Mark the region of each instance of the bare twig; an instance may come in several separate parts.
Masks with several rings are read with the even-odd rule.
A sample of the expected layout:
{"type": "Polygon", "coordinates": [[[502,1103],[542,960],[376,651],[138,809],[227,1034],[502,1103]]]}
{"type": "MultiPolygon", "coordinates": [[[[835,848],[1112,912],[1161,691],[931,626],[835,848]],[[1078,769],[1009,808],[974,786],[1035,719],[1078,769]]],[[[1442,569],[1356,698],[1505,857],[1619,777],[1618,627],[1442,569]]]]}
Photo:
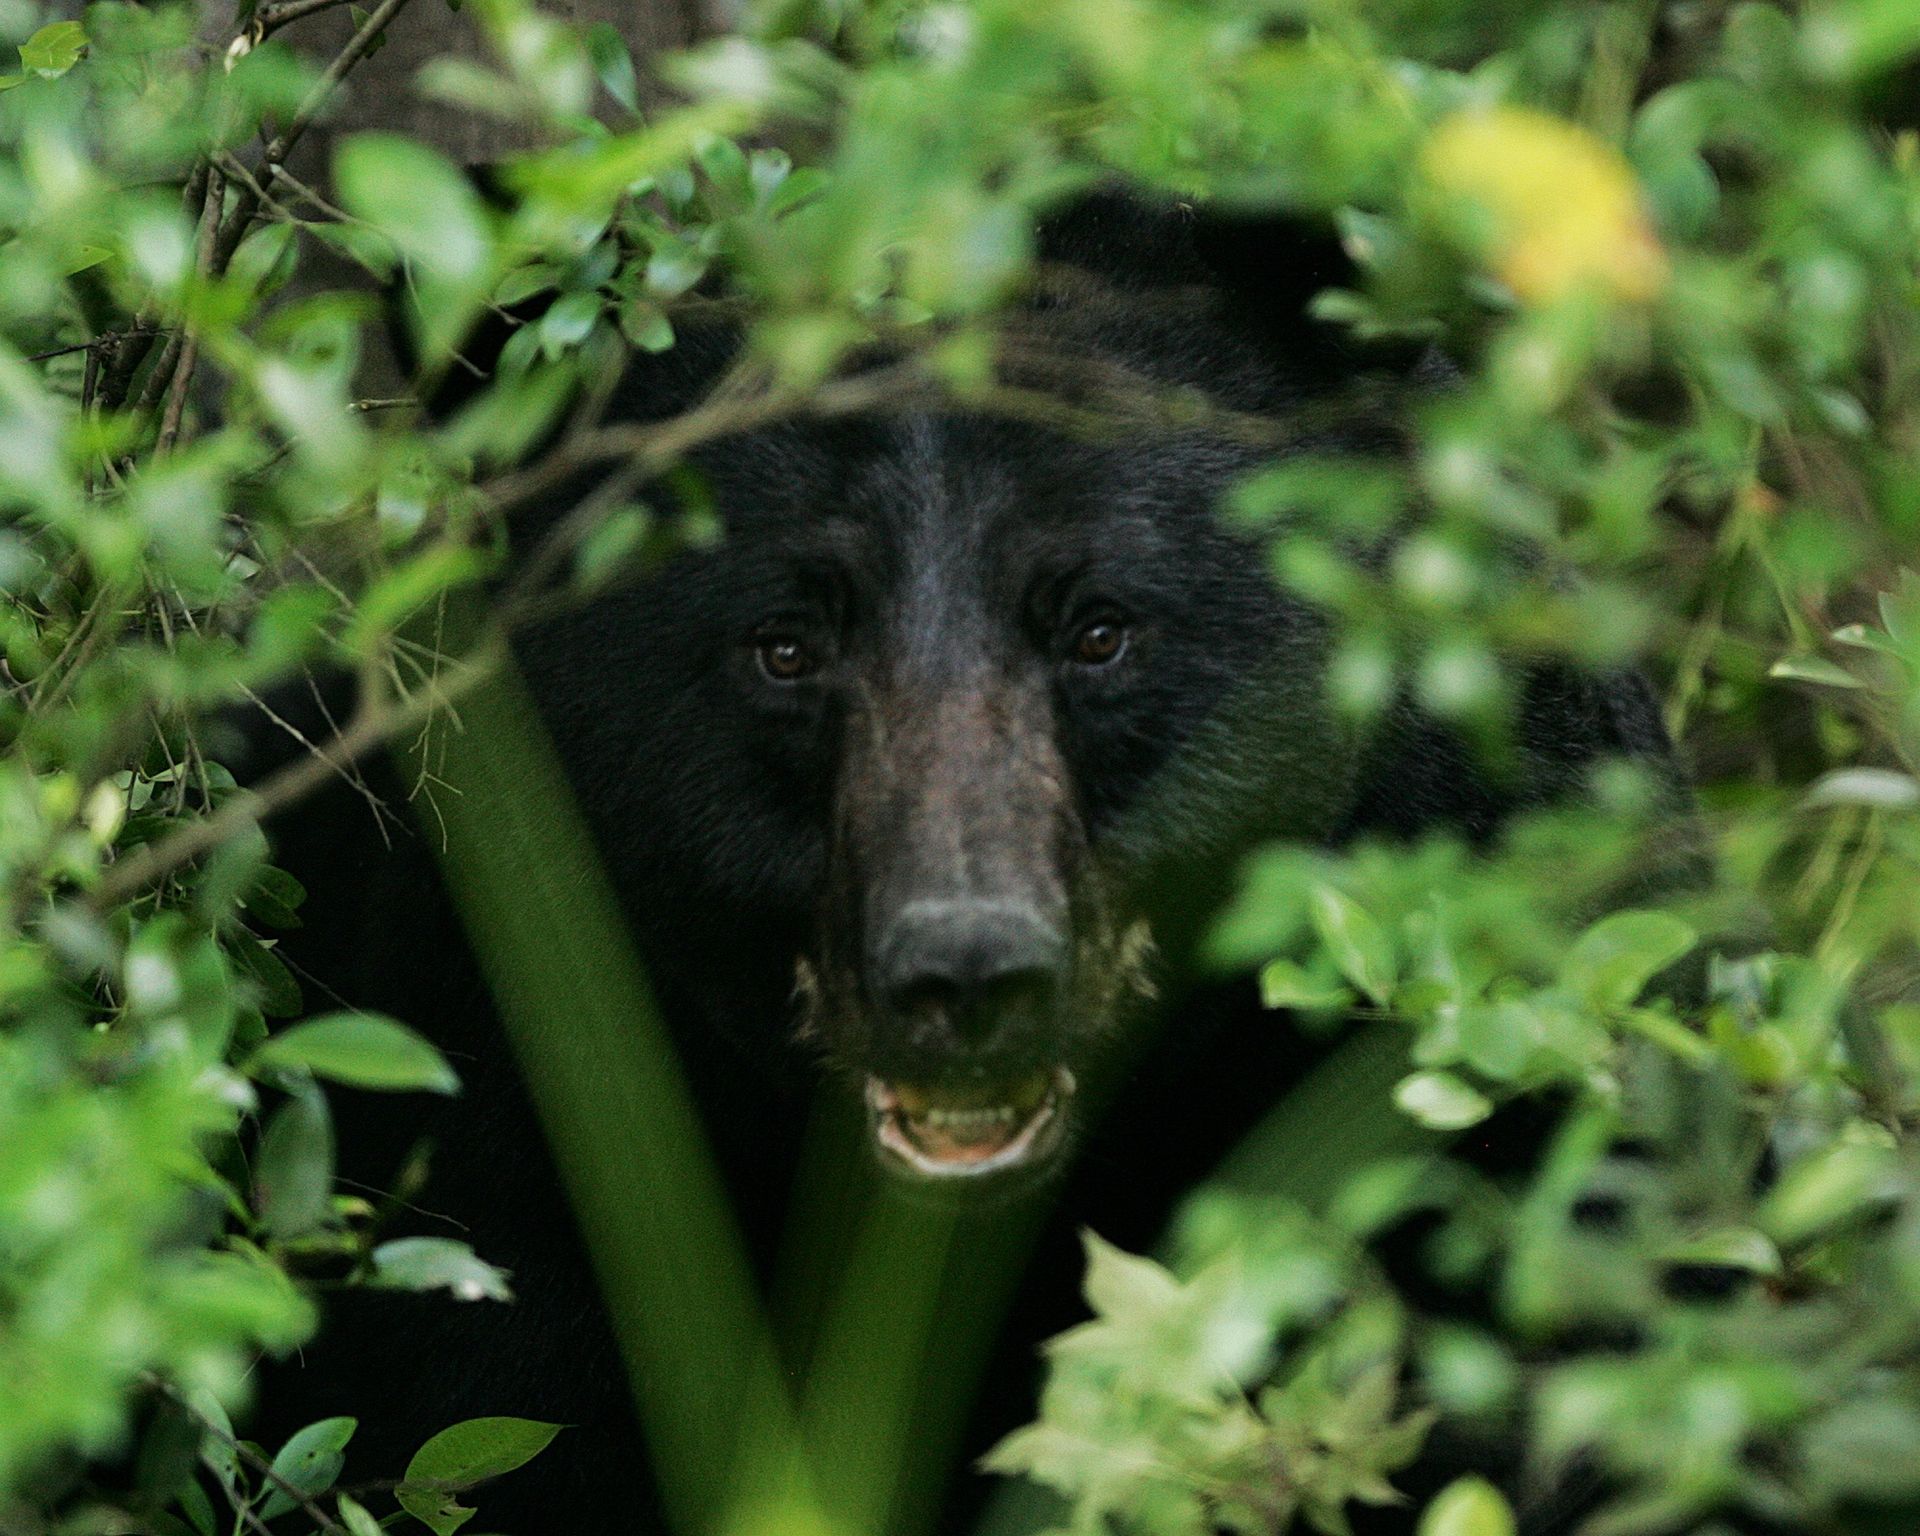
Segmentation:
{"type": "Polygon", "coordinates": [[[45,713],[62,703],[81,674],[105,643],[117,637],[122,621],[115,610],[124,597],[119,588],[108,586],[98,592],[69,635],[61,650],[38,680],[28,704],[29,713],[45,713]]]}
{"type": "Polygon", "coordinates": [[[771,386],[752,393],[738,393],[723,384],[700,407],[664,421],[616,424],[590,429],[564,441],[539,464],[499,475],[480,488],[494,506],[509,511],[561,486],[572,476],[614,459],[642,461],[647,473],[654,473],[702,442],[751,430],[790,416],[835,417],[924,398],[925,377],[910,362],[834,381],[806,395],[771,386]]]}
{"type": "Polygon", "coordinates": [[[106,911],[137,894],[154,881],[220,845],[236,833],[310,793],[360,757],[486,680],[506,656],[504,631],[495,626],[455,663],[452,677],[436,692],[424,689],[399,702],[383,702],[365,706],[336,738],[270,775],[256,788],[228,799],[215,812],[155,842],[142,845],[114,865],[86,899],[95,911],[106,911]]]}
{"type": "Polygon", "coordinates": [[[283,0],[283,3],[262,6],[257,10],[245,35],[256,43],[283,27],[308,16],[347,4],[351,0],[283,0]]]}
{"type": "MultiPolygon", "coordinates": [[[[173,372],[165,408],[155,446],[156,457],[168,453],[177,439],[183,418],[185,405],[197,359],[199,340],[197,330],[189,328],[181,345],[179,357],[173,372]]],[[[198,232],[196,270],[202,280],[211,274],[225,182],[220,172],[210,167],[205,202],[198,232]]]]}
{"type": "Polygon", "coordinates": [[[24,361],[31,363],[43,362],[80,352],[88,352],[90,365],[97,361],[100,351],[110,350],[124,340],[150,337],[159,333],[155,330],[127,329],[107,332],[90,340],[55,348],[28,356],[24,361]]]}
{"type": "Polygon", "coordinates": [[[278,201],[271,195],[246,165],[230,152],[220,151],[213,156],[213,163],[232,184],[245,189],[264,206],[289,223],[298,224],[305,222],[294,211],[278,201]]]}
{"type": "MultiPolygon", "coordinates": [[[[157,306],[149,302],[138,311],[133,322],[113,350],[113,356],[99,391],[100,403],[105,410],[115,410],[124,403],[136,372],[150,349],[152,337],[159,332],[157,306]]],[[[196,216],[203,210],[209,167],[203,160],[194,166],[183,189],[182,206],[185,212],[196,216]]]]}
{"type": "Polygon", "coordinates": [[[337,222],[348,224],[365,224],[363,220],[358,219],[325,198],[309,185],[288,171],[283,163],[271,167],[271,178],[308,204],[317,212],[337,222]]]}
{"type": "MultiPolygon", "coordinates": [[[[384,821],[393,815],[352,762],[337,763],[327,758],[327,746],[315,742],[293,722],[276,711],[254,690],[243,685],[240,690],[246,699],[276,727],[313,755],[327,761],[339,774],[342,781],[367,803],[385,840],[386,831],[384,821]]],[[[335,740],[341,734],[335,726],[335,740]]]]}

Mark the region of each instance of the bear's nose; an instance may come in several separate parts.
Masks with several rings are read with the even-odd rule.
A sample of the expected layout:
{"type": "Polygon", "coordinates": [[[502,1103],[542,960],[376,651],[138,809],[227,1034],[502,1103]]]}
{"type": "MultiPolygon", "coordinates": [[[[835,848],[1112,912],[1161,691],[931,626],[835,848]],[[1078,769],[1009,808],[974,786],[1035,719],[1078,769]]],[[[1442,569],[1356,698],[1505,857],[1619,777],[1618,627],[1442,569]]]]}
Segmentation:
{"type": "Polygon", "coordinates": [[[1064,978],[1068,947],[1061,931],[1024,902],[975,898],[913,900],[900,908],[876,949],[875,988],[891,1012],[918,1025],[943,1026],[967,1046],[984,1046],[1012,1020],[1038,1026],[1050,1017],[1064,978]]]}

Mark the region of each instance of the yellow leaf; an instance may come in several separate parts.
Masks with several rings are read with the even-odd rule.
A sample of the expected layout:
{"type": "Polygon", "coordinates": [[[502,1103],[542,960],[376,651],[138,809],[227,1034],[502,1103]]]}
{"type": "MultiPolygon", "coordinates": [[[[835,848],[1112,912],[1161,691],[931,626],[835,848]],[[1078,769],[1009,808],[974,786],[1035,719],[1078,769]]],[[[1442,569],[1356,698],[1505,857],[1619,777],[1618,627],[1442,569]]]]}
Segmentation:
{"type": "Polygon", "coordinates": [[[1617,299],[1643,303],[1659,295],[1668,274],[1667,258],[1646,217],[1635,178],[1625,159],[1612,147],[1576,124],[1530,110],[1506,107],[1457,113],[1437,126],[1421,153],[1421,170],[1428,185],[1451,205],[1465,204],[1480,217],[1492,269],[1523,302],[1549,303],[1582,289],[1596,289],[1617,299]]]}

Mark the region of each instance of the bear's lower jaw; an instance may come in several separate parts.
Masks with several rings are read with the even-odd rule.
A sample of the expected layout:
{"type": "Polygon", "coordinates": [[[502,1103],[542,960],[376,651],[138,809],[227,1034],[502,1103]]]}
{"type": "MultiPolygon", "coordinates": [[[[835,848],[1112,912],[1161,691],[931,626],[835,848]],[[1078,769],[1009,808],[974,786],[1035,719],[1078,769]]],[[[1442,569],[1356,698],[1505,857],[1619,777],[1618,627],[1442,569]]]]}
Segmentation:
{"type": "Polygon", "coordinates": [[[1056,1152],[1064,1137],[1067,1104],[1076,1088],[1072,1073],[1062,1066],[988,1089],[973,1085],[954,1089],[889,1082],[869,1076],[865,1093],[878,1147],[898,1169],[926,1179],[977,1178],[1039,1164],[1056,1152]]]}

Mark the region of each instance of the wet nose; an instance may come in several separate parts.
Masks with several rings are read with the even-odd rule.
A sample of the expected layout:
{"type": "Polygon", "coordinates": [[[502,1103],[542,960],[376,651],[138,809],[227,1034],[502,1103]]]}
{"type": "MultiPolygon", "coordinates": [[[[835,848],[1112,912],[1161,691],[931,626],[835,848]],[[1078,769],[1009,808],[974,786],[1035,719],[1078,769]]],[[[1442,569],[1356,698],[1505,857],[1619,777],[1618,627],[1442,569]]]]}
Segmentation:
{"type": "Polygon", "coordinates": [[[981,1046],[1014,1018],[1037,1024],[1049,1017],[1062,982],[1068,950],[1062,932],[1036,909],[1022,902],[970,898],[913,900],[900,909],[878,947],[875,983],[889,1009],[900,1016],[941,1021],[967,1044],[981,1046]]]}

